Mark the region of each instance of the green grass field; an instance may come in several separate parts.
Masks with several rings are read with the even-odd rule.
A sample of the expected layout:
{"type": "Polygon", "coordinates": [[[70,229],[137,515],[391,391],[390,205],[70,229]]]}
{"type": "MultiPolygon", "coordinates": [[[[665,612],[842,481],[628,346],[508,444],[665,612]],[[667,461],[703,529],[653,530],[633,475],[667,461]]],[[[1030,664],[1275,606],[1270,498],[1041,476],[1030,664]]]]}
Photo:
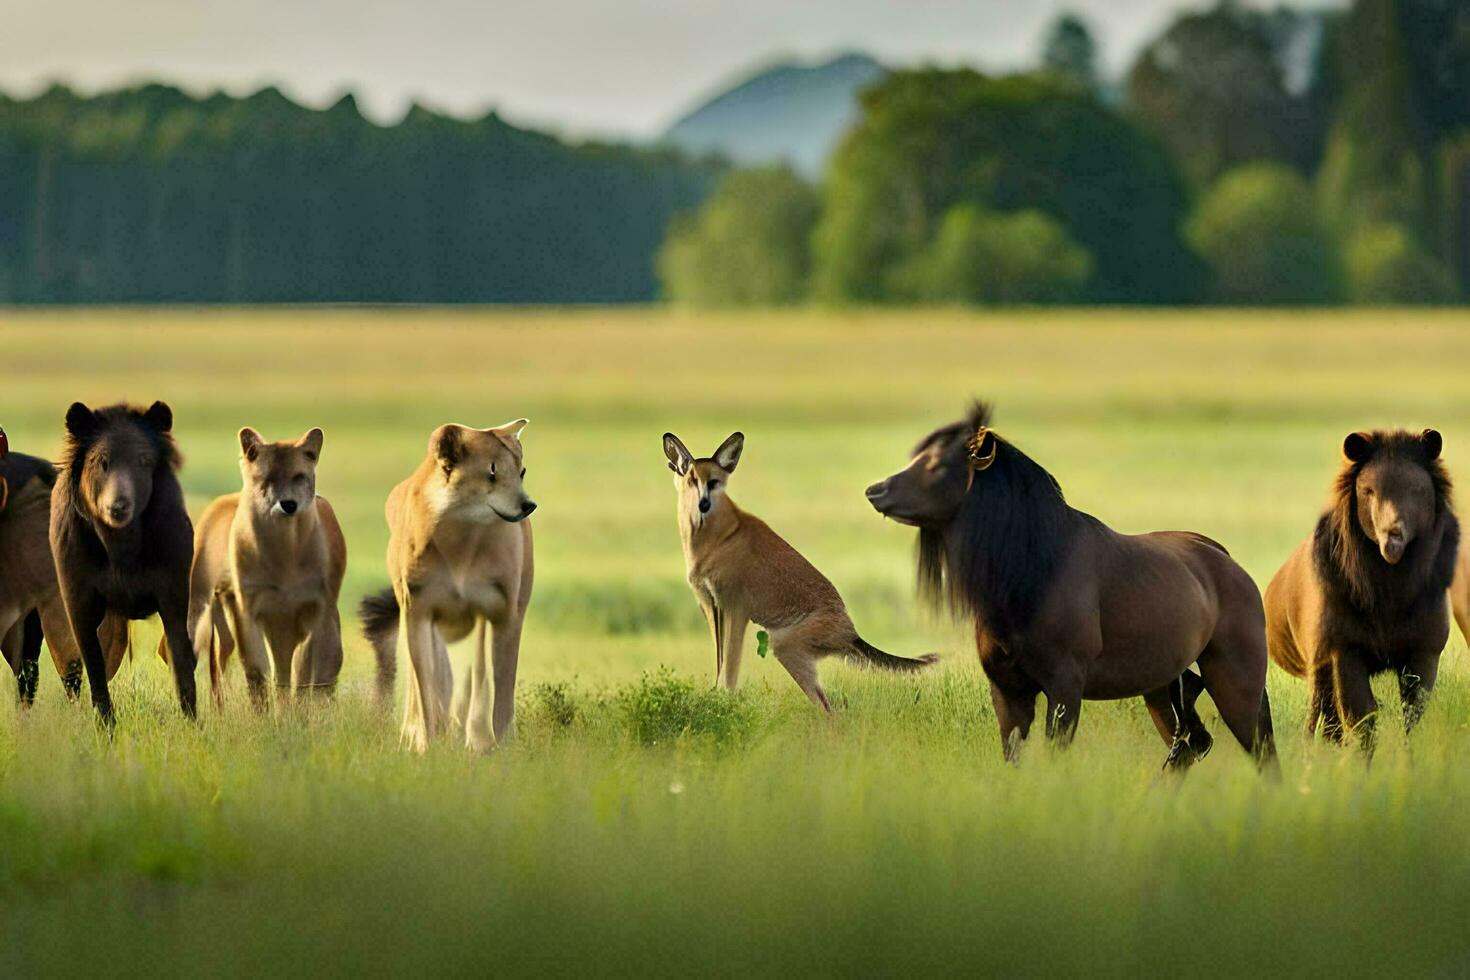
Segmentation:
{"type": "Polygon", "coordinates": [[[398,721],[370,705],[371,655],[354,631],[338,700],[251,713],[237,666],[224,713],[203,702],[197,726],[179,718],[151,624],[136,627],[138,655],[114,683],[120,725],[108,741],[44,663],[39,704],[26,713],[0,695],[0,957],[6,973],[293,974],[551,972],[1062,973],[1461,973],[1470,951],[1464,915],[1470,880],[1470,672],[1456,633],[1427,719],[1406,744],[1390,679],[1383,678],[1384,739],[1371,770],[1354,752],[1311,746],[1299,734],[1305,690],[1273,667],[1271,687],[1285,780],[1262,782],[1207,708],[1218,748],[1182,781],[1157,775],[1165,753],[1140,702],[1085,704],[1077,744],[1060,754],[1034,738],[1019,769],[1003,765],[987,692],[965,632],[915,606],[911,531],[877,518],[861,490],[906,462],[912,443],[978,394],[997,402],[996,427],[1056,474],[1072,503],[1123,530],[1194,528],[1224,542],[1262,585],[1318,514],[1346,432],[1381,425],[1441,428],[1452,473],[1470,485],[1470,331],[1464,313],[874,313],[696,317],[657,311],[174,311],[0,312],[0,419],[15,450],[55,454],[69,402],[166,399],[173,404],[191,512],[238,486],[236,429],[249,423],[273,440],[325,428],[319,488],[341,515],[351,549],[343,610],[385,580],[383,498],[421,459],[430,430],[446,420],[484,426],[527,415],[527,487],[536,500],[537,585],[523,644],[516,739],[488,757],[442,742],[421,758],[399,749],[398,721]],[[670,428],[701,454],[737,427],[748,437],[731,496],[770,522],[835,581],[866,637],[898,654],[940,649],[944,665],[923,678],[874,676],[828,661],[837,719],[822,719],[773,661],[749,654],[741,693],[712,694],[713,650],[685,581],[660,433],[670,428]]]}

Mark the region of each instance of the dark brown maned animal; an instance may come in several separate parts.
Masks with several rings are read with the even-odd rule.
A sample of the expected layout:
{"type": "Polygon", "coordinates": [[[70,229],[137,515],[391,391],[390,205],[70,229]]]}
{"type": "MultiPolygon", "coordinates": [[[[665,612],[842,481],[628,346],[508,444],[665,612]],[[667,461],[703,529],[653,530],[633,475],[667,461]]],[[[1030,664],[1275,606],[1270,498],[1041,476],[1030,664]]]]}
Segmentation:
{"type": "Polygon", "coordinates": [[[1216,542],[1187,531],[1124,536],[1068,505],[1051,474],[989,428],[990,409],[978,403],[966,419],[927,435],[905,469],[867,489],[868,499],[881,514],[919,528],[920,587],[932,598],[975,620],[978,655],[990,683],[1005,757],[1014,760],[1032,725],[1037,695],[1047,696],[1047,736],[1065,744],[1074,734],[1082,701],[1142,696],[1171,751],[1166,765],[1184,765],[1197,756],[1191,729],[1202,730],[1189,705],[1202,681],[1234,737],[1265,767],[1277,767],[1265,678],[1267,664],[1260,593],[1247,573],[1216,542]],[[1180,681],[1196,662],[1201,676],[1188,685],[1180,681]]]}
{"type": "Polygon", "coordinates": [[[50,540],[60,588],[85,667],[94,705],[102,720],[111,725],[113,714],[104,654],[96,633],[109,611],[133,620],[160,614],[182,711],[191,719],[196,714],[195,657],[187,625],[192,529],[175,472],[180,462],[171,432],[173,414],[166,404],[156,401],[146,411],[121,405],[95,410],[75,402],[66,414],[67,440],[60,474],[51,498],[50,540]]]}
{"type": "MultiPolygon", "coordinates": [[[[54,466],[42,458],[16,453],[6,454],[0,450],[0,549],[0,651],[16,675],[21,704],[33,703],[39,679],[38,661],[43,638],[70,697],[79,693],[83,669],[58,588],[48,537],[50,497],[57,476],[54,466]]],[[[109,676],[115,671],[126,653],[128,637],[126,621],[111,617],[104,622],[100,641],[106,650],[109,676]]]]}
{"type": "Polygon", "coordinates": [[[1330,504],[1311,535],[1290,556],[1266,589],[1270,657],[1289,673],[1310,681],[1307,729],[1314,734],[1320,718],[1326,738],[1340,742],[1344,726],[1358,731],[1363,747],[1371,752],[1376,704],[1369,677],[1387,670],[1397,671],[1407,730],[1418,721],[1436,680],[1439,658],[1449,636],[1448,590],[1454,575],[1459,539],[1458,523],[1452,508],[1450,480],[1440,458],[1442,439],[1438,432],[1427,429],[1420,433],[1378,431],[1353,433],[1343,442],[1344,464],[1334,484],[1330,504]]]}

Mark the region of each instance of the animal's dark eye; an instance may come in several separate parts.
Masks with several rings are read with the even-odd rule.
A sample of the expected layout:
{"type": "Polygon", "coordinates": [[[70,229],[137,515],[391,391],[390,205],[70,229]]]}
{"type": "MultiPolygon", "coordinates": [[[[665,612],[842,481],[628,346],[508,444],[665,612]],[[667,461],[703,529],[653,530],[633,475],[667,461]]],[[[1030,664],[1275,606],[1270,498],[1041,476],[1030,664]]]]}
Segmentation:
{"type": "Polygon", "coordinates": [[[717,479],[713,479],[708,482],[707,487],[711,492],[716,489],[719,485],[720,481],[717,479]]]}
{"type": "Polygon", "coordinates": [[[296,482],[300,483],[304,483],[307,479],[307,475],[304,473],[297,473],[293,478],[296,482]]]}

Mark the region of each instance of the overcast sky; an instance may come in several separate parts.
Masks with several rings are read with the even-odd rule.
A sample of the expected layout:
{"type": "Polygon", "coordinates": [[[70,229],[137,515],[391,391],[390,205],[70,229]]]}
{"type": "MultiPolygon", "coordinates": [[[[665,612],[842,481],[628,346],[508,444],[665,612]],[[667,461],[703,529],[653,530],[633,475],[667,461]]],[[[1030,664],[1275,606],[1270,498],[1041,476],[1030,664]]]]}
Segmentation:
{"type": "Polygon", "coordinates": [[[890,65],[965,62],[998,71],[1031,64],[1046,26],[1064,8],[1091,21],[1110,71],[1120,71],[1141,43],[1160,30],[1176,11],[1212,5],[1208,0],[599,0],[0,0],[0,87],[14,94],[29,93],[58,78],[87,90],[144,79],[173,81],[200,92],[219,87],[240,95],[270,82],[310,104],[326,104],[350,89],[371,117],[394,121],[413,99],[438,109],[473,115],[493,107],[510,119],[575,135],[647,136],[655,134],[697,100],[762,63],[789,55],[810,60],[849,50],[867,51],[890,65]]]}

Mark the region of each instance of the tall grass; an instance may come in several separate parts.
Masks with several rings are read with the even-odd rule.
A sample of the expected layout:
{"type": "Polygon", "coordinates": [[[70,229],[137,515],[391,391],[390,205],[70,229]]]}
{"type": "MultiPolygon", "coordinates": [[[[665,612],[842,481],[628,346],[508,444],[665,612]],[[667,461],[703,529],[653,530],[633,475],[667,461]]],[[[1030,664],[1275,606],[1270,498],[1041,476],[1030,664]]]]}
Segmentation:
{"type": "Polygon", "coordinates": [[[1470,473],[1470,393],[1459,377],[1470,339],[1454,314],[1037,314],[1005,319],[936,313],[687,318],[655,311],[565,313],[140,311],[0,314],[6,373],[0,415],[16,449],[54,452],[68,401],[166,398],[174,404],[192,511],[237,486],[235,430],[248,423],[279,439],[321,424],[327,432],[319,483],[343,519],[351,549],[347,600],[384,580],[382,501],[443,420],[489,425],[527,414],[528,488],[536,498],[537,590],[525,636],[515,740],[487,757],[442,742],[421,758],[401,751],[393,716],[370,703],[371,654],[353,635],[340,697],[253,714],[236,671],[225,710],[182,722],[147,624],[115,686],[120,726],[111,740],[43,672],[40,704],[24,713],[0,695],[0,956],[5,972],[298,973],[553,971],[899,973],[1460,972],[1470,946],[1459,921],[1470,878],[1470,838],[1459,831],[1470,800],[1470,681],[1457,635],[1423,726],[1406,742],[1391,682],[1381,685],[1383,744],[1375,763],[1301,738],[1305,691],[1277,672],[1270,678],[1285,778],[1264,782],[1208,709],[1216,750],[1182,780],[1159,774],[1165,751],[1138,701],[1084,705],[1077,744],[1062,754],[1037,741],[1014,769],[1002,763],[987,689],[960,628],[922,612],[912,602],[912,534],[875,518],[860,495],[865,483],[898,467],[922,432],[957,415],[972,392],[998,400],[997,426],[1054,471],[1073,502],[1126,531],[1187,526],[1223,540],[1262,584],[1313,521],[1346,431],[1386,423],[1441,428],[1452,473],[1470,473]],[[746,653],[746,685],[733,697],[712,690],[714,651],[684,579],[659,433],[672,428],[701,454],[737,427],[748,439],[731,494],[786,535],[836,581],[865,637],[896,653],[945,652],[936,671],[897,678],[824,663],[837,716],[823,719],[772,660],[746,653]]]}

